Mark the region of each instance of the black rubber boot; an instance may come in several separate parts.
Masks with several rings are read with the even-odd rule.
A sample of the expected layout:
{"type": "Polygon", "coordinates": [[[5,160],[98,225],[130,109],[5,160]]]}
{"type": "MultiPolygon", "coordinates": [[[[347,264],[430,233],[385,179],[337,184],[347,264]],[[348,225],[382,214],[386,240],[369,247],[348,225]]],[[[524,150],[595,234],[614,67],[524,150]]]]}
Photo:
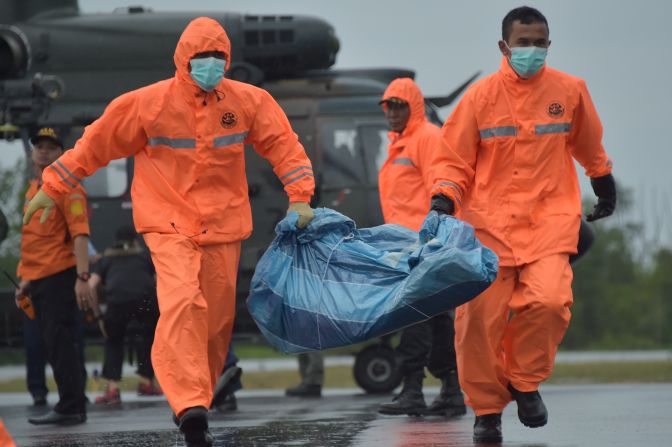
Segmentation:
{"type": "Polygon", "coordinates": [[[186,447],[212,447],[214,443],[214,439],[208,428],[208,409],[204,407],[193,407],[186,410],[179,419],[179,429],[184,435],[186,447]]]}
{"type": "Polygon", "coordinates": [[[382,414],[391,415],[405,415],[418,416],[424,414],[427,408],[422,390],[422,383],[425,376],[423,371],[404,377],[404,383],[401,393],[394,397],[392,403],[386,403],[379,406],[378,412],[382,414]]]}
{"type": "Polygon", "coordinates": [[[461,416],[466,414],[466,408],[461,390],[459,384],[457,370],[452,370],[447,377],[442,379],[442,386],[439,394],[427,409],[426,414],[431,415],[443,415],[447,417],[452,417],[461,416]]]}
{"type": "Polygon", "coordinates": [[[295,387],[285,389],[286,396],[295,397],[321,397],[321,386],[316,384],[306,384],[302,383],[295,387]]]}
{"type": "Polygon", "coordinates": [[[216,408],[219,406],[234,392],[235,386],[240,380],[242,369],[237,366],[232,366],[224,371],[224,372],[220,377],[214,389],[211,408],[216,408]]]}
{"type": "Polygon", "coordinates": [[[234,393],[231,393],[218,405],[215,408],[217,412],[223,413],[235,411],[237,410],[237,400],[234,393]]]}
{"type": "Polygon", "coordinates": [[[518,408],[518,417],[522,424],[531,428],[536,428],[546,425],[548,418],[548,413],[544,403],[538,391],[526,392],[517,391],[510,383],[508,389],[514,400],[516,400],[518,408]]]}
{"type": "Polygon", "coordinates": [[[501,413],[494,413],[478,416],[477,415],[474,424],[473,439],[473,443],[501,443],[503,440],[501,426],[501,413]]]}

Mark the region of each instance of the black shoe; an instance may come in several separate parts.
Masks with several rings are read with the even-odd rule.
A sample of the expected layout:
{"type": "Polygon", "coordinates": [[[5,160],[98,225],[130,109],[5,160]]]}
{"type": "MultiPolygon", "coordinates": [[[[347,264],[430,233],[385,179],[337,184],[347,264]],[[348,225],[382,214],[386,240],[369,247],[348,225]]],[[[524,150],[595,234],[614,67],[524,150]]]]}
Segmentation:
{"type": "Polygon", "coordinates": [[[392,403],[385,403],[380,405],[378,411],[380,414],[391,415],[405,415],[418,416],[424,414],[427,408],[422,391],[422,384],[424,377],[424,373],[420,372],[404,377],[404,383],[401,393],[394,397],[392,403]]]}
{"type": "Polygon", "coordinates": [[[461,416],[466,414],[466,408],[461,390],[459,384],[456,371],[452,371],[446,378],[442,379],[442,386],[439,394],[427,409],[425,414],[430,415],[440,415],[448,417],[454,417],[461,416]]]}
{"type": "Polygon", "coordinates": [[[208,410],[204,407],[193,407],[186,410],[179,419],[179,429],[184,435],[186,447],[212,447],[214,443],[214,439],[208,429],[208,410]]]}
{"type": "Polygon", "coordinates": [[[224,400],[224,401],[215,407],[216,411],[224,413],[225,412],[231,412],[237,410],[237,401],[234,393],[230,393],[224,400]]]}
{"type": "Polygon", "coordinates": [[[392,402],[379,405],[378,413],[386,415],[399,415],[420,416],[426,413],[427,409],[423,393],[421,392],[403,392],[394,397],[392,402]]]}
{"type": "Polygon", "coordinates": [[[42,395],[34,395],[33,398],[33,406],[37,406],[38,407],[47,405],[47,401],[46,396],[42,395]]]}
{"type": "Polygon", "coordinates": [[[321,385],[311,384],[306,384],[302,383],[295,387],[286,389],[285,392],[286,396],[295,397],[321,397],[321,385]]]}
{"type": "Polygon", "coordinates": [[[538,391],[528,392],[523,392],[516,390],[510,383],[507,388],[517,403],[519,420],[527,427],[534,428],[543,426],[547,423],[548,413],[544,403],[538,391]]]}
{"type": "Polygon", "coordinates": [[[243,370],[237,366],[232,366],[224,371],[217,383],[214,390],[211,408],[215,408],[222,404],[226,399],[230,395],[234,392],[234,386],[238,384],[243,370]]]}
{"type": "Polygon", "coordinates": [[[473,440],[474,443],[501,443],[503,440],[501,426],[501,413],[495,413],[493,414],[489,414],[478,416],[477,415],[474,423],[473,440]]]}
{"type": "Polygon", "coordinates": [[[30,418],[28,419],[29,423],[36,425],[47,425],[51,424],[56,425],[74,425],[86,422],[87,418],[85,413],[63,414],[53,410],[43,416],[30,418]]]}

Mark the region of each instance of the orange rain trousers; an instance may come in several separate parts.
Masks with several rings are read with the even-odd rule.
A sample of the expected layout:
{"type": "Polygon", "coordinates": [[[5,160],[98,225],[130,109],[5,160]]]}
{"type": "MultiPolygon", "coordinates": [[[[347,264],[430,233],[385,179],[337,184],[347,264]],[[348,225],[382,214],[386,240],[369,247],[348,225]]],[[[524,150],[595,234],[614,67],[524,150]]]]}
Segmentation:
{"type": "Polygon", "coordinates": [[[240,242],[198,245],[198,239],[179,234],[144,233],[145,241],[150,250],[157,275],[157,291],[160,314],[152,350],[152,361],[156,376],[173,411],[178,415],[188,408],[198,406],[210,407],[214,387],[222,371],[231,337],[235,313],[235,303],[236,277],[240,252],[240,242]]]}
{"type": "Polygon", "coordinates": [[[537,390],[540,383],[546,380],[551,374],[557,349],[564,336],[570,320],[570,307],[573,301],[571,285],[573,274],[566,254],[554,254],[518,267],[500,267],[496,280],[486,291],[470,302],[458,307],[455,320],[457,360],[460,384],[467,397],[466,401],[477,415],[500,413],[512,399],[507,387],[510,382],[515,389],[526,392],[537,390]]]}

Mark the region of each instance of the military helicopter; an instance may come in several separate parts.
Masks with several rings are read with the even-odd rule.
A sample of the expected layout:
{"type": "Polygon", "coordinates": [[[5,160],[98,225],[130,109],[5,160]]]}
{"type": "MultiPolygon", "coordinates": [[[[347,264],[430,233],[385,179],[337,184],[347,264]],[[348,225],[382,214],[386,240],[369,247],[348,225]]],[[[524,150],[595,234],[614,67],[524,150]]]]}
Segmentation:
{"type": "MultiPolygon", "coordinates": [[[[319,18],[291,15],[246,15],[218,12],[157,12],[141,7],[116,8],[112,13],[81,14],[77,0],[5,0],[0,6],[0,137],[9,140],[20,137],[29,151],[28,138],[37,128],[48,125],[59,130],[67,147],[71,147],[87,125],[96,119],[112,99],[125,92],[174,75],[173,53],[182,29],[195,17],[206,15],[220,22],[231,38],[233,63],[227,77],[260,86],[270,92],[284,110],[313,163],[317,186],[312,206],[327,206],[353,218],[361,228],[383,224],[377,189],[377,173],[387,154],[387,124],[378,102],[388,83],[398,77],[414,77],[414,72],[407,69],[387,68],[348,70],[331,70],[340,46],[332,25],[319,18]]],[[[246,150],[248,184],[253,213],[254,233],[243,245],[239,268],[237,313],[235,333],[256,333],[257,329],[246,310],[245,299],[256,263],[274,236],[274,226],[286,213],[286,196],[269,163],[251,150],[246,150]]],[[[133,169],[133,159],[115,160],[84,182],[89,198],[91,234],[94,245],[102,249],[111,243],[116,227],[133,222],[130,191],[133,169]]],[[[366,348],[357,355],[354,378],[368,392],[389,392],[401,381],[394,366],[393,352],[388,338],[366,348]]],[[[447,96],[426,98],[426,114],[434,123],[441,124],[437,110],[452,103],[476,77],[477,72],[447,96]]],[[[18,326],[4,332],[14,334],[18,326]]]]}

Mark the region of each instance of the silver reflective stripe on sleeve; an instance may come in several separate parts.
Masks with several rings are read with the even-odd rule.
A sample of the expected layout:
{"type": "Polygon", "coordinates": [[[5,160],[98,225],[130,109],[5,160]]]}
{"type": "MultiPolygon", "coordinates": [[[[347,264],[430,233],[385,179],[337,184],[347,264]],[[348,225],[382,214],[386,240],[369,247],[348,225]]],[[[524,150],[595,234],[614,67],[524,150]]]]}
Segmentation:
{"type": "Polygon", "coordinates": [[[65,176],[56,166],[52,164],[48,167],[50,168],[55,172],[56,172],[59,177],[66,183],[71,187],[74,188],[77,186],[74,184],[69,180],[65,176]]]}
{"type": "Polygon", "coordinates": [[[501,126],[497,127],[483,129],[479,129],[480,137],[482,139],[501,136],[517,136],[517,128],[514,126],[501,126]]]}
{"type": "Polygon", "coordinates": [[[70,177],[78,183],[81,183],[81,179],[74,175],[60,160],[56,160],[56,164],[70,177]]]}
{"type": "Polygon", "coordinates": [[[410,158],[406,158],[400,157],[402,158],[397,158],[392,161],[392,164],[398,164],[402,165],[415,166],[411,159],[410,158]]]}
{"type": "Polygon", "coordinates": [[[148,146],[167,146],[174,149],[193,149],[196,147],[196,143],[195,139],[185,138],[179,138],[157,137],[153,137],[148,139],[148,146]]]}
{"type": "Polygon", "coordinates": [[[555,123],[553,124],[535,125],[535,134],[539,135],[543,134],[566,133],[570,132],[571,128],[571,123],[555,123]]]}
{"type": "Polygon", "coordinates": [[[218,148],[223,147],[244,142],[248,135],[248,132],[242,132],[240,133],[217,137],[214,140],[213,147],[218,148]]]}
{"type": "Polygon", "coordinates": [[[304,177],[310,176],[308,177],[314,177],[312,173],[305,172],[301,174],[285,183],[284,186],[287,186],[295,182],[304,177]]]}
{"type": "Polygon", "coordinates": [[[283,181],[288,177],[298,172],[303,170],[307,170],[311,173],[313,172],[311,166],[301,166],[299,167],[294,169],[290,171],[280,178],[281,181],[283,181]]]}

